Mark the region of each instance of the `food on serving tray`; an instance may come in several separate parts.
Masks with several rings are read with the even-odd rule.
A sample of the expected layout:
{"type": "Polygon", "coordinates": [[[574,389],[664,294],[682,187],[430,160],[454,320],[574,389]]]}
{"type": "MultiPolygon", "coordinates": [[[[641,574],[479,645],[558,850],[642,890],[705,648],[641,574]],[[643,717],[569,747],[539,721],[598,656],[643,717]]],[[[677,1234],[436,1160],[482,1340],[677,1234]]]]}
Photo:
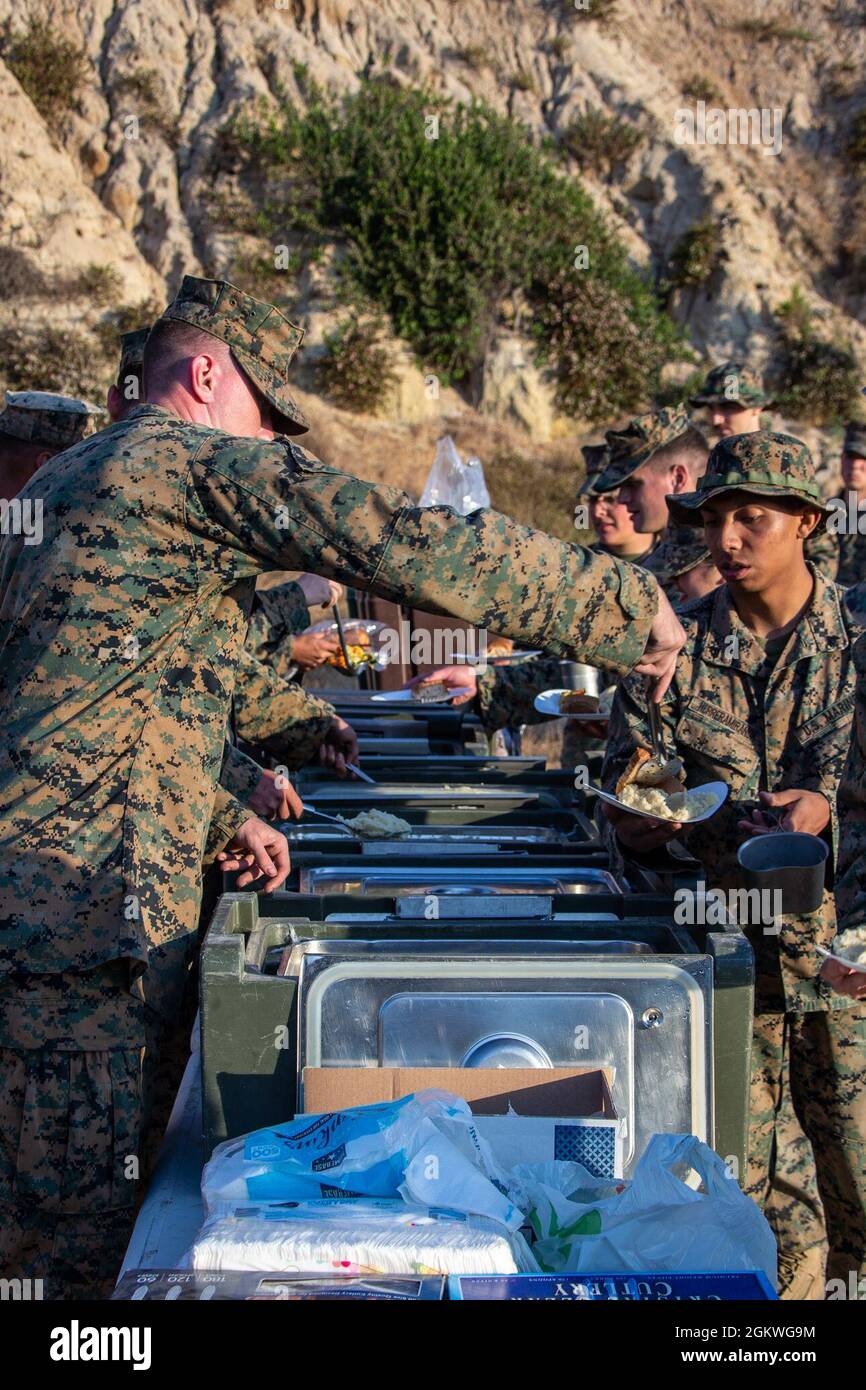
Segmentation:
{"type": "Polygon", "coordinates": [[[430,681],[420,683],[412,688],[412,696],[416,701],[431,703],[447,699],[449,694],[448,688],[442,681],[430,681]]]}
{"type": "Polygon", "coordinates": [[[486,650],[487,657],[499,657],[511,654],[514,649],[514,644],[512,639],[501,637],[491,637],[487,643],[486,650]]]}
{"type": "Polygon", "coordinates": [[[360,812],[355,817],[348,819],[342,816],[336,818],[362,838],[389,838],[411,832],[412,826],[403,819],[386,812],[374,808],[360,812]]]}
{"type": "Polygon", "coordinates": [[[583,689],[572,691],[562,692],[560,696],[560,714],[581,714],[596,713],[598,708],[598,697],[588,695],[583,689]]]}
{"type": "MultiPolygon", "coordinates": [[[[374,664],[377,658],[375,654],[368,645],[361,645],[356,640],[351,643],[347,643],[347,650],[350,664],[353,669],[359,666],[374,664]]],[[[328,658],[328,664],[344,670],[348,669],[341,649],[328,658]]]]}
{"type": "Polygon", "coordinates": [[[862,963],[866,968],[866,927],[850,928],[838,934],[830,944],[830,948],[835,955],[840,956],[859,965],[862,963]]]}

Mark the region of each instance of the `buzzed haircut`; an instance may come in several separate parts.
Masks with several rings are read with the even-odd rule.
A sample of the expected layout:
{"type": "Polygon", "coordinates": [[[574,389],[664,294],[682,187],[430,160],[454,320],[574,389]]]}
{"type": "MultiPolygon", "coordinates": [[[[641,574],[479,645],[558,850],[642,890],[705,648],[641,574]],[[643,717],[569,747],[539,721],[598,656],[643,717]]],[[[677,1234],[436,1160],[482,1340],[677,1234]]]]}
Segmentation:
{"type": "Polygon", "coordinates": [[[145,347],[143,361],[143,383],[145,399],[156,388],[168,381],[179,363],[201,353],[210,353],[220,359],[230,355],[230,350],[221,340],[195,326],[179,321],[159,320],[150,332],[145,347]]]}
{"type": "Polygon", "coordinates": [[[652,472],[663,473],[677,464],[682,464],[688,469],[690,477],[695,479],[705,472],[709,453],[709,445],[703,433],[691,424],[681,435],[663,446],[653,455],[649,462],[652,472]]]}

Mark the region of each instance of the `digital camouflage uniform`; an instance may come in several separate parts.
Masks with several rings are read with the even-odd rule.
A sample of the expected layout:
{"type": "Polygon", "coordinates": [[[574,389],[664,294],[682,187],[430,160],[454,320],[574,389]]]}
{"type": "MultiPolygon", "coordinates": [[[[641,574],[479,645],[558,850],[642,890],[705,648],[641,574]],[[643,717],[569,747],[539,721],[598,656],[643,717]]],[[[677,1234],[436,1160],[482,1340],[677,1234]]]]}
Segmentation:
{"type": "MultiPolygon", "coordinates": [[[[799,788],[821,792],[831,805],[832,846],[839,844],[835,796],[849,744],[856,678],[853,649],[858,630],[843,608],[843,591],[812,566],[815,585],[811,605],[772,664],[762,645],[739,618],[725,585],[679,609],[687,640],[661,711],[667,746],[684,760],[689,787],[719,779],[730,787],[728,799],[712,818],[682,832],[682,839],[701,864],[708,887],[742,888],[736,850],[749,836],[736,825],[760,805],[757,792],[799,788]]],[[[832,896],[828,891],[818,914],[781,918],[778,935],[758,927],[745,928],[756,953],[756,1019],[754,1032],[748,1189],[761,1203],[781,1245],[780,1278],[793,1296],[821,1297],[824,1249],[821,1209],[823,1200],[831,1251],[828,1275],[858,1267],[863,1258],[866,1175],[862,1162],[862,1116],[850,1090],[849,1077],[863,1066],[863,1009],[818,979],[821,963],[815,946],[827,946],[836,931],[832,896]]],[[[668,500],[675,518],[682,519],[705,498],[736,486],[765,495],[791,494],[817,501],[814,473],[806,447],[787,436],[762,432],[725,439],[714,449],[700,491],[668,500]]],[[[603,785],[612,790],[637,746],[651,747],[643,685],[631,677],[620,685],[611,716],[603,785]]],[[[610,843],[618,848],[612,826],[607,826],[610,843]]]]}
{"type": "Polygon", "coordinates": [[[276,675],[287,681],[297,674],[297,668],[293,659],[293,643],[295,635],[304,631],[310,624],[310,613],[303,590],[296,582],[291,581],[263,590],[257,588],[248,631],[247,647],[256,659],[267,664],[276,675]]]}
{"type": "MultiPolygon", "coordinates": [[[[1,1015],[12,1018],[0,1055],[3,1096],[0,1263],[6,1278],[32,1273],[30,1234],[42,1219],[95,1221],[113,1255],[80,1237],[80,1266],[117,1265],[123,1241],[112,1225],[126,1222],[134,1199],[114,1181],[142,1132],[142,1083],[131,1059],[148,1045],[140,1014],[123,1019],[93,973],[81,983],[105,995],[108,1019],[88,1032],[87,1048],[70,1038],[78,1076],[105,1052],[100,1080],[47,1093],[58,1127],[76,1125],[76,1145],[49,1150],[26,1120],[25,1063],[49,1077],[65,1066],[39,1003],[58,977],[120,966],[139,978],[143,1001],[163,1021],[181,991],[197,928],[202,859],[230,839],[249,811],[217,781],[224,757],[227,715],[258,574],[271,569],[306,569],[426,611],[451,614],[561,654],[629,670],[640,657],[659,603],[651,576],[528,529],[488,509],[462,517],[445,507],[421,508],[400,491],[367,483],[318,462],[290,439],[243,439],[179,419],[155,405],[146,405],[58,457],[38,477],[45,515],[45,543],[28,547],[18,535],[0,544],[0,807],[7,871],[0,892],[1,1015]],[[110,1129],[102,1167],[113,1181],[96,1186],[87,1152],[100,1153],[110,1129]],[[114,1067],[114,1089],[105,1086],[105,1067],[114,1067]],[[29,1032],[14,1031],[29,1008],[29,1032]]],[[[302,334],[277,310],[224,283],[186,278],[166,317],[191,322],[229,343],[242,369],[281,414],[283,435],[305,426],[286,388],[287,369],[302,334]]],[[[60,1264],[51,1271],[48,1293],[69,1290],[60,1264]]]]}
{"type": "MultiPolygon", "coordinates": [[[[278,743],[277,755],[288,768],[299,768],[316,754],[334,711],[322,702],[306,696],[298,684],[286,685],[295,671],[292,656],[293,635],[309,625],[309,612],[302,588],[292,580],[265,591],[255,590],[245,650],[241,655],[236,675],[232,712],[232,737],[239,736],[266,754],[278,743]]],[[[121,334],[116,384],[128,410],[144,400],[143,371],[145,345],[150,332],[149,326],[121,334]]],[[[263,770],[245,756],[233,780],[225,761],[220,782],[243,801],[255,790],[263,770]]]]}
{"type": "MultiPolygon", "coordinates": [[[[536,696],[548,689],[561,687],[563,678],[558,659],[543,655],[514,665],[489,667],[477,676],[478,691],[474,706],[488,735],[502,728],[545,722],[550,717],[539,713],[534,706],[536,696]]],[[[578,500],[598,496],[595,486],[609,459],[609,445],[605,444],[583,446],[585,473],[577,493],[578,500]]],[[[604,746],[598,740],[587,738],[577,721],[567,720],[563,731],[561,761],[562,768],[573,768],[585,749],[604,746]]],[[[653,549],[652,545],[646,552],[628,558],[628,563],[644,566],[653,549]]],[[[601,671],[602,687],[615,682],[615,672],[601,671]]],[[[589,547],[596,554],[610,554],[599,541],[589,547]]]]}

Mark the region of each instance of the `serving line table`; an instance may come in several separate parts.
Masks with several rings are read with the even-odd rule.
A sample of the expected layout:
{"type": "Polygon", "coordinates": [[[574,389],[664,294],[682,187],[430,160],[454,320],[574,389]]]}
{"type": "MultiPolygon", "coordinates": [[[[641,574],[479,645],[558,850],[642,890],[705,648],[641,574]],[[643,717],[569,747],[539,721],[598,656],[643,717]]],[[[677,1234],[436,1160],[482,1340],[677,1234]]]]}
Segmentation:
{"type": "Polygon", "coordinates": [[[192,1050],[175,1101],[147,1194],[139,1210],[119,1276],[140,1269],[177,1268],[191,1245],[204,1217],[201,1195],[201,1177],[204,1160],[202,1128],[201,1073],[199,1020],[197,1015],[192,1036],[192,1050]]]}

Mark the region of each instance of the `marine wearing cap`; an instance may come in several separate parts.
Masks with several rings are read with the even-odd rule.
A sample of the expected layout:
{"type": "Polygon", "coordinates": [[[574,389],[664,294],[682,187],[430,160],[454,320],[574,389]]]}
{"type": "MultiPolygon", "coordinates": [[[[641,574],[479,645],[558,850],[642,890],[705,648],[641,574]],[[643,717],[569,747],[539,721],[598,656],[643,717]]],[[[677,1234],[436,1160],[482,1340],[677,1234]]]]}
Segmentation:
{"type": "Polygon", "coordinates": [[[53,393],[38,391],[6,391],[6,407],[0,414],[0,434],[13,439],[64,449],[72,446],[84,438],[93,419],[105,413],[101,408],[79,399],[53,393]]]}
{"type": "Polygon", "coordinates": [[[105,412],[85,401],[53,393],[37,391],[6,392],[6,407],[0,414],[0,499],[10,500],[16,496],[40,467],[57,453],[79,443],[89,431],[93,420],[105,412]]]}
{"type": "Polygon", "coordinates": [[[814,507],[822,513],[819,527],[823,525],[831,509],[821,496],[811,455],[806,445],[792,436],[765,430],[724,438],[711,450],[706,471],[693,492],[667,496],[671,519],[679,525],[702,527],[700,508],[710,499],[726,492],[741,491],[769,498],[796,498],[814,507]]]}
{"type": "Polygon", "coordinates": [[[774,403],[773,399],[765,392],[761,377],[755,370],[736,360],[728,360],[712,368],[698,392],[689,398],[689,404],[695,408],[716,405],[727,407],[739,405],[746,408],[770,408],[774,403]]]}
{"type": "Polygon", "coordinates": [[[594,483],[594,492],[598,494],[614,491],[663,448],[673,443],[690,430],[690,422],[682,407],[672,407],[635,417],[623,430],[607,430],[605,437],[608,457],[604,467],[594,483]]]}
{"type": "Polygon", "coordinates": [[[295,325],[275,306],[253,298],[227,281],[185,276],[179,292],[157,323],[174,322],[186,323],[219,339],[229,347],[238,364],[273,407],[278,417],[279,432],[286,435],[298,435],[308,431],[310,423],[288,390],[288,368],[304,336],[304,330],[295,325]]]}

